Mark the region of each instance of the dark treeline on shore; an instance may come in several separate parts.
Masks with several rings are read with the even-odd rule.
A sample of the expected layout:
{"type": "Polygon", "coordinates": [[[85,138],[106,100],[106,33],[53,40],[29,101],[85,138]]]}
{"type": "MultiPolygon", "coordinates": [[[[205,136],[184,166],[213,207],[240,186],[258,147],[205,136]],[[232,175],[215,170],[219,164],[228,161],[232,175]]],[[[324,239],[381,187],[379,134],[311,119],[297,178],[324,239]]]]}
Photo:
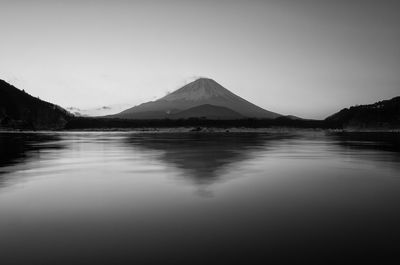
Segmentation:
{"type": "Polygon", "coordinates": [[[169,119],[137,120],[106,118],[74,117],[66,125],[65,129],[96,129],[119,128],[149,128],[188,127],[208,127],[223,128],[236,127],[257,128],[280,127],[311,128],[334,128],[333,124],[320,120],[300,120],[302,119],[295,120],[287,118],[267,119],[247,119],[225,120],[214,120],[194,118],[184,119],[169,119]]]}

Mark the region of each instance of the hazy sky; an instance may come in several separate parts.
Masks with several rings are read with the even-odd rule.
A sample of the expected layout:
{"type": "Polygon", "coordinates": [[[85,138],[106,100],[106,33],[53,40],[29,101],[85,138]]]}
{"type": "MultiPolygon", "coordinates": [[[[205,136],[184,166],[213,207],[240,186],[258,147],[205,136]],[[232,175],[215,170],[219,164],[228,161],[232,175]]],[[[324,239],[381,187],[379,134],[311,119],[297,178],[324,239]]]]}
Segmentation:
{"type": "Polygon", "coordinates": [[[368,0],[308,0],[178,1],[143,1],[25,0],[0,0],[0,78],[42,99],[67,107],[72,106],[84,108],[115,104],[128,104],[134,105],[161,97],[199,76],[210,77],[233,92],[266,109],[280,113],[313,118],[322,118],[344,107],[356,104],[370,103],[400,95],[400,1],[368,0]]]}

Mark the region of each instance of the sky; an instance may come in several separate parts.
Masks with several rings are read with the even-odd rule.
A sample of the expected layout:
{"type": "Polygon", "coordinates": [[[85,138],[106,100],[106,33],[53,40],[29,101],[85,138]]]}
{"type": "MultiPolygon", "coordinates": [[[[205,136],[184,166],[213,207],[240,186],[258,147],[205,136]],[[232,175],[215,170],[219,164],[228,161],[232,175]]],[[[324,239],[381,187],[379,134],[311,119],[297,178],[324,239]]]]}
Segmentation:
{"type": "Polygon", "coordinates": [[[33,95],[64,107],[90,108],[121,104],[134,106],[144,102],[157,99],[199,77],[211,78],[238,95],[268,110],[283,114],[290,114],[302,117],[321,119],[347,106],[371,103],[400,95],[400,2],[381,0],[242,0],[204,0],[200,1],[188,0],[137,1],[75,0],[64,1],[52,0],[0,0],[0,78],[33,95]]]}

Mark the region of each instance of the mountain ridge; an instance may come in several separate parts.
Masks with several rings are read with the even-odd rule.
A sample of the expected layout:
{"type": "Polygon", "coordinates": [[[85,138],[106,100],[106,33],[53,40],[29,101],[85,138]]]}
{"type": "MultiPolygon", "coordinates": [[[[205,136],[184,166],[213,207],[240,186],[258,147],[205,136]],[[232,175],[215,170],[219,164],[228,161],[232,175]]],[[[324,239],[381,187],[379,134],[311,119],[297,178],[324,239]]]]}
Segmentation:
{"type": "MultiPolygon", "coordinates": [[[[400,96],[370,104],[364,105],[358,105],[343,109],[323,120],[309,120],[290,115],[269,119],[248,118],[230,108],[208,104],[198,104],[183,110],[172,108],[167,113],[161,109],[150,112],[138,112],[134,115],[144,115],[136,120],[110,116],[96,117],[78,117],[56,105],[32,96],[0,79],[0,129],[34,130],[61,129],[71,129],[78,128],[82,129],[99,128],[109,129],[116,128],[162,127],[193,126],[219,126],[226,127],[233,126],[259,128],[278,126],[283,127],[310,128],[329,128],[349,130],[400,130],[400,96]],[[148,119],[150,113],[153,118],[148,119]]],[[[203,98],[207,99],[217,97],[221,94],[226,95],[225,89],[219,88],[210,92],[206,85],[196,94],[181,94],[182,90],[177,93],[171,93],[164,97],[161,103],[170,102],[176,103],[177,99],[187,102],[192,99],[196,102],[203,103],[203,98]]]]}

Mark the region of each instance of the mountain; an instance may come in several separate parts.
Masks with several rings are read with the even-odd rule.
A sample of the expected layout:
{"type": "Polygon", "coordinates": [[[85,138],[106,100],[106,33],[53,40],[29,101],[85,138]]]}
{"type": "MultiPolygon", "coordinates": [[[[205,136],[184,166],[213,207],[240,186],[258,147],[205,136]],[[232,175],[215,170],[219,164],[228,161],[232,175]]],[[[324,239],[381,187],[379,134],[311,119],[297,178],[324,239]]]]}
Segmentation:
{"type": "MultiPolygon", "coordinates": [[[[274,119],[282,115],[268,111],[255,105],[236,95],[231,92],[213,80],[206,78],[200,78],[190,83],[158,100],[145,103],[126,110],[111,117],[130,119],[160,119],[169,118],[173,119],[180,116],[187,117],[186,114],[177,115],[183,111],[191,109],[190,113],[190,117],[202,117],[206,108],[207,112],[211,110],[211,106],[215,106],[214,111],[218,111],[215,107],[223,107],[225,115],[228,108],[231,112],[230,116],[237,117],[232,113],[236,113],[245,118],[255,118],[274,119]],[[201,109],[192,109],[192,108],[204,105],[201,109]]],[[[214,114],[218,116],[219,113],[214,114]]]]}
{"type": "Polygon", "coordinates": [[[373,104],[366,105],[352,106],[352,107],[343,109],[337,113],[326,118],[325,121],[331,124],[335,127],[355,129],[389,129],[400,128],[400,97],[396,97],[389,100],[380,101],[373,104]]]}
{"type": "Polygon", "coordinates": [[[0,128],[36,129],[59,129],[64,127],[72,115],[61,107],[36,98],[28,94],[24,91],[20,90],[4,81],[0,79],[0,128]]]}

